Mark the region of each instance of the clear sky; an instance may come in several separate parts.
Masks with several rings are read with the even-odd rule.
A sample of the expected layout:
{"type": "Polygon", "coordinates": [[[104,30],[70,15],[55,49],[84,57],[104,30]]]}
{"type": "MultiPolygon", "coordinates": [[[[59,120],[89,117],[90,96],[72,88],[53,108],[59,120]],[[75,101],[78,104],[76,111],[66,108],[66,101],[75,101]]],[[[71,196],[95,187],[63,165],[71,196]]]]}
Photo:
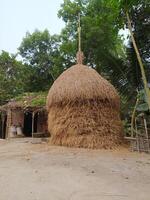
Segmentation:
{"type": "Polygon", "coordinates": [[[59,33],[63,27],[65,25],[64,24],[61,19],[57,18],[57,13],[60,8],[60,4],[63,3],[63,0],[0,0],[0,51],[3,50],[7,51],[11,53],[16,53],[19,46],[21,42],[27,31],[31,33],[36,29],[42,30],[47,29],[50,31],[50,34],[59,33]]]}

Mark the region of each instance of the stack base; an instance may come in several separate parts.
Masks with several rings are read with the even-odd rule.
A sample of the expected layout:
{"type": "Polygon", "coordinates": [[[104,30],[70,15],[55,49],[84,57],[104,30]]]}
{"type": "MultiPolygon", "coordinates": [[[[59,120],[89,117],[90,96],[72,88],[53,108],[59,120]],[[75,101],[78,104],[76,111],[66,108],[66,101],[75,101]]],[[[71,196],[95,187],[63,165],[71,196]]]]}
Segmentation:
{"type": "Polygon", "coordinates": [[[80,148],[97,149],[115,149],[120,146],[122,145],[122,143],[121,141],[116,143],[116,141],[111,140],[113,141],[108,140],[111,138],[102,138],[97,136],[93,136],[87,135],[89,136],[78,136],[80,137],[74,136],[65,136],[61,138],[60,136],[52,137],[49,144],[53,145],[62,146],[71,147],[80,148]]]}
{"type": "Polygon", "coordinates": [[[54,106],[49,109],[48,122],[48,128],[51,135],[50,144],[63,146],[83,148],[100,149],[102,148],[107,149],[112,149],[117,147],[121,145],[123,141],[122,126],[119,114],[115,107],[112,106],[108,103],[104,105],[95,103],[94,104],[88,103],[90,104],[85,104],[69,106],[68,105],[64,106],[54,106]]]}

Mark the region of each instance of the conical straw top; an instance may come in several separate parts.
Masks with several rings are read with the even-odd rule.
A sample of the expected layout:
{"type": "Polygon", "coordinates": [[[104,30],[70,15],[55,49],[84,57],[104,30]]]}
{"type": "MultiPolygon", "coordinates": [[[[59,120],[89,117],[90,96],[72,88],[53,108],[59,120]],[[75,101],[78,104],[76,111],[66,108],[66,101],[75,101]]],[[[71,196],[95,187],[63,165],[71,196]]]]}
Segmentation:
{"type": "Polygon", "coordinates": [[[76,56],[77,62],[77,64],[82,64],[84,59],[84,55],[81,49],[81,28],[80,17],[80,13],[79,15],[78,28],[78,51],[76,56]]]}

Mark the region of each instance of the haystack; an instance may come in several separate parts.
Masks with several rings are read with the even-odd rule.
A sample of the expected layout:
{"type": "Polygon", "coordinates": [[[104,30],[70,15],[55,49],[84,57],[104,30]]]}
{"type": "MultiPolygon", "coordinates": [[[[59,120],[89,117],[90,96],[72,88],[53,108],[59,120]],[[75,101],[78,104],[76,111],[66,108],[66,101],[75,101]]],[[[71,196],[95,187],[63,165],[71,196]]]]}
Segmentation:
{"type": "Polygon", "coordinates": [[[51,135],[51,144],[73,147],[96,148],[113,148],[121,144],[122,138],[122,129],[120,117],[120,100],[118,95],[114,87],[106,80],[93,69],[89,67],[82,64],[82,53],[79,51],[77,61],[79,63],[71,67],[60,75],[54,83],[50,89],[47,99],[48,121],[48,128],[51,135]]]}

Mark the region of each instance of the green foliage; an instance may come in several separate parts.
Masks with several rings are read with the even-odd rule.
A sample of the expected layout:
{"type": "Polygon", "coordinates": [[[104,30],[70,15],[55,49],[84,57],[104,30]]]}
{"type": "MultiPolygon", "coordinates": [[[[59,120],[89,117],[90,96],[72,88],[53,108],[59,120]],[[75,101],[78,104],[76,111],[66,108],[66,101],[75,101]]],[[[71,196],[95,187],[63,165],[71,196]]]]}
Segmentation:
{"type": "Polygon", "coordinates": [[[59,16],[67,23],[61,34],[62,42],[60,47],[61,51],[67,54],[67,58],[73,63],[75,62],[75,53],[77,50],[77,27],[78,13],[81,12],[82,36],[82,49],[85,55],[85,62],[95,69],[105,77],[109,79],[113,85],[117,88],[121,95],[124,102],[123,111],[126,111],[127,100],[126,96],[128,95],[133,96],[132,84],[130,82],[128,78],[130,73],[126,70],[130,68],[130,64],[126,60],[125,50],[121,39],[118,33],[120,29],[119,28],[119,21],[117,21],[118,17],[120,13],[120,5],[117,0],[111,1],[101,1],[97,0],[85,1],[80,0],[80,1],[75,0],[73,1],[64,1],[61,9],[59,12],[59,16]]]}
{"type": "Polygon", "coordinates": [[[143,89],[139,91],[138,94],[137,98],[139,99],[139,102],[136,109],[138,112],[144,112],[149,110],[148,104],[147,101],[147,97],[145,93],[144,89],[143,89]]]}
{"type": "Polygon", "coordinates": [[[144,104],[139,104],[136,109],[136,110],[140,112],[144,112],[149,110],[148,104],[146,103],[142,103],[144,104]]]}
{"type": "Polygon", "coordinates": [[[56,77],[62,72],[61,62],[61,58],[59,55],[59,36],[56,35],[50,36],[49,32],[46,30],[42,32],[36,30],[33,34],[27,33],[25,38],[23,40],[19,48],[19,52],[23,59],[24,63],[28,64],[29,71],[29,75],[27,84],[28,88],[28,91],[36,91],[34,92],[40,91],[44,91],[48,90],[51,85],[56,77]]]}
{"type": "Polygon", "coordinates": [[[0,105],[5,103],[6,102],[11,98],[12,98],[18,94],[23,92],[24,88],[24,80],[26,76],[26,69],[24,65],[20,62],[17,61],[13,55],[8,55],[10,54],[2,50],[2,52],[0,55],[0,105]]]}
{"type": "Polygon", "coordinates": [[[147,74],[147,78],[148,78],[150,74],[150,70],[146,69],[150,67],[150,59],[149,61],[150,53],[150,45],[149,41],[150,33],[150,27],[149,23],[150,17],[149,12],[150,14],[150,1],[146,0],[121,0],[120,5],[120,11],[124,17],[124,21],[122,21],[122,26],[123,28],[126,23],[126,26],[128,29],[126,15],[126,11],[128,11],[131,20],[132,26],[132,31],[138,47],[140,54],[140,55],[145,66],[145,69],[147,74]]]}
{"type": "Polygon", "coordinates": [[[30,93],[28,92],[26,93],[21,94],[14,98],[15,101],[21,103],[22,105],[29,106],[45,106],[46,102],[47,93],[49,92],[36,92],[32,93],[34,92],[30,93]]]}
{"type": "MultiPolygon", "coordinates": [[[[148,37],[149,39],[149,10],[150,2],[146,0],[121,0],[119,4],[120,15],[119,13],[118,18],[118,27],[123,28],[128,28],[128,26],[126,16],[126,12],[130,13],[129,14],[132,25],[132,31],[138,47],[143,62],[145,66],[145,70],[148,82],[149,81],[150,81],[149,77],[150,73],[149,57],[150,57],[149,53],[150,45],[148,37]]],[[[119,88],[119,90],[123,100],[122,103],[123,113],[127,113],[130,114],[130,112],[134,106],[134,104],[136,100],[136,90],[140,91],[143,87],[143,82],[142,80],[140,67],[137,59],[137,55],[135,53],[131,39],[129,36],[129,41],[127,46],[126,49],[126,60],[124,60],[125,68],[121,70],[124,72],[124,77],[123,79],[120,75],[120,80],[123,81],[123,88],[119,88]]]]}
{"type": "Polygon", "coordinates": [[[122,121],[124,129],[124,132],[125,136],[131,136],[131,123],[126,119],[122,121]]]}
{"type": "Polygon", "coordinates": [[[148,4],[150,3],[149,0],[120,0],[120,5],[119,3],[120,7],[120,11],[122,9],[123,12],[129,11],[127,12],[133,12],[133,9],[138,7],[139,9],[144,3],[148,9],[148,4]]]}
{"type": "MultiPolygon", "coordinates": [[[[115,21],[118,14],[118,6],[117,1],[102,1],[95,0],[91,1],[77,0],[72,1],[64,1],[61,9],[59,12],[59,16],[66,22],[66,26],[63,30],[61,35],[62,43],[60,47],[63,52],[68,55],[69,58],[74,64],[75,60],[75,56],[77,49],[77,26],[78,14],[81,13],[82,17],[81,16],[82,32],[82,49],[84,52],[86,58],[85,63],[89,63],[92,67],[96,66],[97,71],[103,71],[103,68],[109,67],[112,63],[113,57],[118,57],[118,51],[117,47],[121,45],[121,40],[118,36],[118,29],[115,25],[115,21]]],[[[114,67],[117,64],[113,62],[114,67]]]]}
{"type": "Polygon", "coordinates": [[[47,93],[42,93],[44,94],[36,95],[38,96],[34,98],[31,103],[31,106],[45,106],[46,105],[46,101],[47,93]]]}

